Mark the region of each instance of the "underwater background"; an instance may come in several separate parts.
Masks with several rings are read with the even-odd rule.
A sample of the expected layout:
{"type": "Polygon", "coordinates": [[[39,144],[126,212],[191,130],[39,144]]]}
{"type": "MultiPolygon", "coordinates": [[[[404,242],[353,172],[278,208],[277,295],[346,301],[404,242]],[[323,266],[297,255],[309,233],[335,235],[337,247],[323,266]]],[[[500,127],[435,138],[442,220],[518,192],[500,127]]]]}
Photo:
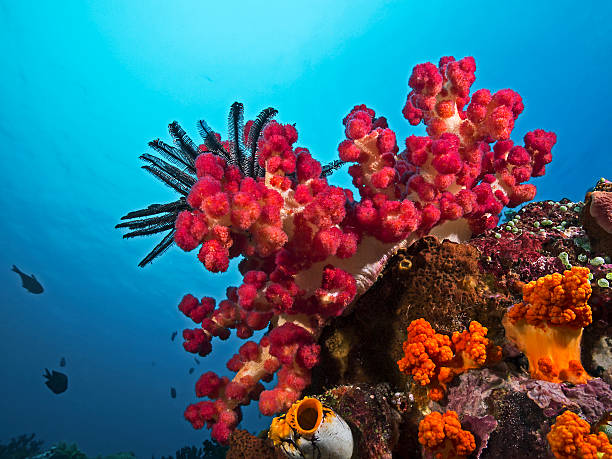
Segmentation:
{"type": "MultiPolygon", "coordinates": [[[[181,346],[180,331],[190,323],[175,307],[186,292],[222,298],[227,286],[239,283],[235,259],[225,274],[212,274],[176,247],[143,270],[136,265],[160,239],[154,236],[125,242],[113,225],[130,210],[174,199],[174,195],[141,170],[138,156],[148,150],[146,142],[159,137],[169,143],[166,126],[175,119],[196,139],[195,122],[204,117],[213,129],[225,133],[228,109],[235,100],[244,103],[246,120],[268,106],[277,108],[279,122],[296,123],[299,139],[322,164],[337,158],[337,145],[344,137],[342,119],[354,104],[365,103],[387,117],[398,138],[425,132],[423,126],[410,127],[401,114],[412,66],[448,55],[476,57],[476,88],[512,88],[521,94],[526,107],[515,126],[513,141],[534,127],[555,131],[558,141],[545,176],[532,181],[538,188],[536,200],[568,198],[577,202],[600,177],[612,178],[610,147],[612,47],[610,2],[438,2],[436,1],[235,2],[0,1],[0,34],[3,51],[0,92],[0,172],[4,190],[0,195],[2,247],[0,269],[0,442],[32,431],[48,445],[60,441],[76,442],[89,456],[131,450],[139,457],[167,455],[185,445],[198,444],[211,436],[208,430],[195,431],[183,418],[184,408],[195,399],[193,383],[208,368],[225,375],[225,362],[240,346],[235,338],[215,343],[215,352],[197,363],[181,346]],[[55,395],[44,384],[44,368],[64,371],[69,377],[68,391],[55,395]],[[46,290],[38,296],[27,292],[11,268],[13,264],[28,274],[34,273],[46,290]]],[[[245,409],[241,427],[256,432],[270,425],[253,404],[245,409]]],[[[330,183],[351,187],[346,167],[333,174],[330,183]]]]}

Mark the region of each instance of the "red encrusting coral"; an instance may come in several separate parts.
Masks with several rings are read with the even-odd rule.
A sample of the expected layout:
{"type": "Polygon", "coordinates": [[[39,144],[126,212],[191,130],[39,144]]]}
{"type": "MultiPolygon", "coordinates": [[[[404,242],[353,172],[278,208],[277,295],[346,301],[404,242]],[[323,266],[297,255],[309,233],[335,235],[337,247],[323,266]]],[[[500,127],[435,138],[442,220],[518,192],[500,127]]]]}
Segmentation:
{"type": "MultiPolygon", "coordinates": [[[[217,440],[225,443],[239,419],[239,407],[257,398],[262,412],[269,415],[285,409],[297,399],[310,380],[310,369],[317,363],[319,349],[316,341],[327,319],[342,314],[358,294],[363,292],[373,283],[391,252],[400,246],[428,233],[460,239],[494,226],[504,205],[514,206],[533,198],[536,187],[523,183],[531,177],[543,175],[556,135],[539,130],[526,134],[524,148],[508,140],[516,118],[523,109],[520,96],[511,90],[475,92],[470,102],[470,88],[474,80],[475,64],[473,58],[442,57],[438,66],[429,63],[416,66],[409,82],[412,89],[403,112],[411,124],[426,123],[428,137],[409,136],[401,153],[386,119],[364,105],[356,105],[343,121],[347,138],[337,147],[341,161],[356,163],[348,168],[361,199],[355,202],[351,190],[329,185],[320,165],[305,148],[295,147],[298,136],[293,125],[268,122],[257,145],[257,161],[265,176],[243,174],[241,168],[202,147],[195,163],[197,178],[186,199],[190,209],[180,213],[176,221],[175,241],[184,251],[199,249],[198,258],[210,272],[226,272],[231,258],[242,255],[243,285],[227,289],[227,298],[217,304],[210,297],[199,301],[188,295],[182,301],[179,309],[202,327],[184,331],[185,349],[203,356],[211,352],[211,337],[227,338],[231,328],[243,339],[269,326],[272,331],[257,344],[251,344],[231,359],[227,367],[236,373],[232,381],[208,375],[198,385],[198,394],[215,400],[191,405],[184,414],[196,429],[208,424],[217,440]],[[259,381],[270,380],[278,372],[278,386],[263,392],[259,381]]],[[[453,344],[466,361],[479,362],[482,341],[453,336],[453,344]]],[[[246,140],[253,123],[248,122],[244,134],[246,140]]],[[[232,140],[220,143],[232,147],[232,140]]]]}
{"type": "Polygon", "coordinates": [[[491,363],[501,358],[501,351],[499,347],[493,345],[486,337],[487,329],[475,321],[470,322],[469,330],[453,333],[452,337],[437,333],[425,319],[418,319],[410,323],[407,330],[408,334],[406,340],[403,344],[404,357],[397,362],[400,371],[410,374],[418,384],[428,387],[428,397],[433,400],[438,401],[444,397],[446,386],[454,377],[470,369],[481,367],[487,363],[491,363]]]}

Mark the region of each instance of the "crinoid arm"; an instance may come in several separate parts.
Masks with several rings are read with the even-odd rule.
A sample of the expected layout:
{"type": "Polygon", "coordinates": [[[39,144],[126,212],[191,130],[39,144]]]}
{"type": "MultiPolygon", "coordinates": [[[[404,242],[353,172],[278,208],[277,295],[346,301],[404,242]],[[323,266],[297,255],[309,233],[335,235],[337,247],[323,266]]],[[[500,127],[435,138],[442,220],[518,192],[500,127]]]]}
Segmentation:
{"type": "Polygon", "coordinates": [[[250,153],[250,169],[248,175],[252,177],[263,176],[265,172],[258,162],[258,142],[264,128],[277,114],[277,110],[271,107],[268,107],[260,112],[250,128],[246,145],[250,153]]]}
{"type": "Polygon", "coordinates": [[[155,246],[139,264],[140,267],[143,267],[165,252],[174,242],[175,222],[178,215],[181,211],[190,209],[184,197],[179,198],[181,199],[165,204],[153,204],[144,209],[133,211],[120,218],[125,221],[115,226],[117,228],[126,228],[130,231],[122,236],[125,238],[130,238],[155,234],[167,231],[169,231],[159,244],[155,246]]]}
{"type": "Polygon", "coordinates": [[[121,218],[122,222],[114,227],[119,228],[126,228],[130,231],[125,233],[123,237],[128,238],[151,235],[163,232],[167,232],[163,239],[153,248],[139,264],[142,268],[165,252],[174,243],[175,223],[180,212],[191,209],[186,199],[192,186],[197,182],[195,161],[199,153],[199,148],[190,138],[178,123],[174,121],[169,126],[169,132],[176,146],[172,146],[158,139],[149,142],[149,146],[157,155],[146,153],[139,157],[146,164],[141,167],[179,194],[180,198],[175,201],[164,204],[153,204],[143,209],[130,212],[121,218]]]}
{"type": "Polygon", "coordinates": [[[326,177],[330,175],[335,171],[343,166],[343,165],[347,163],[341,160],[335,160],[327,164],[322,167],[321,177],[326,177]]]}
{"type": "MultiPolygon", "coordinates": [[[[234,101],[230,109],[228,117],[228,140],[222,142],[219,134],[212,130],[205,120],[201,120],[196,124],[203,141],[203,145],[197,145],[176,121],[169,124],[168,130],[173,140],[174,146],[157,139],[148,143],[153,152],[142,154],[140,158],[145,164],[141,167],[181,196],[178,200],[164,204],[153,204],[143,209],[130,212],[122,217],[123,222],[119,223],[115,228],[126,228],[130,230],[122,237],[129,238],[167,232],[165,236],[139,264],[142,268],[164,253],[174,242],[176,220],[181,212],[193,210],[187,199],[192,188],[198,179],[196,164],[197,157],[203,153],[211,153],[223,160],[226,164],[236,166],[243,177],[251,177],[256,179],[265,175],[265,170],[258,162],[258,144],[265,127],[278,113],[272,106],[262,110],[256,118],[245,126],[243,104],[234,101]]],[[[332,171],[336,166],[325,170],[332,171]]]]}

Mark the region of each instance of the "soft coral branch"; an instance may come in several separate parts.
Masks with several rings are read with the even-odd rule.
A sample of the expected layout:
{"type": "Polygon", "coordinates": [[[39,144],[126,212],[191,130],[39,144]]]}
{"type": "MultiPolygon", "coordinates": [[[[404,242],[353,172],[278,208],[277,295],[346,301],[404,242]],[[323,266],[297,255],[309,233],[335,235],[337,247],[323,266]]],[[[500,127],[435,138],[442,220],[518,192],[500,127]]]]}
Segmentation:
{"type": "Polygon", "coordinates": [[[512,90],[502,90],[492,95],[488,90],[475,91],[470,103],[469,90],[474,81],[475,63],[471,57],[456,61],[451,57],[441,58],[438,68],[430,63],[415,66],[409,81],[411,88],[403,112],[410,123],[415,125],[422,121],[427,125],[428,137],[411,136],[406,139],[406,149],[395,156],[394,135],[373,111],[364,106],[356,106],[345,120],[347,138],[339,147],[340,158],[356,163],[349,171],[362,197],[360,207],[369,224],[377,226],[370,231],[374,234],[385,233],[381,226],[389,223],[386,210],[389,200],[401,203],[410,202],[410,212],[401,214],[410,216],[409,225],[397,227],[398,235],[416,223],[418,232],[424,234],[447,222],[456,222],[460,225],[446,225],[441,231],[456,231],[457,226],[464,226],[463,237],[471,232],[479,232],[496,226],[499,214],[504,206],[515,206],[534,198],[535,186],[523,183],[531,177],[543,175],[545,165],[551,161],[550,151],[556,140],[555,134],[537,130],[525,135],[525,147],[516,146],[509,138],[516,118],[524,110],[520,96],[512,90]]]}

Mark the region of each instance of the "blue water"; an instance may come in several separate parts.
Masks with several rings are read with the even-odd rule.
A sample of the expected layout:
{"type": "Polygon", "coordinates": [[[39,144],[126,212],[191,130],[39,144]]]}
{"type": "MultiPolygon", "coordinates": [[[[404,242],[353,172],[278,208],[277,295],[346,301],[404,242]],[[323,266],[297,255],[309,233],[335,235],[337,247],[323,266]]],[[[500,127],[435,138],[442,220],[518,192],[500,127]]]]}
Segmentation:
{"type": "MultiPolygon", "coordinates": [[[[354,104],[365,103],[387,117],[400,142],[410,133],[424,131],[410,127],[400,114],[407,94],[407,80],[413,65],[447,55],[476,57],[477,79],[473,88],[514,89],[522,95],[526,108],[516,124],[513,139],[519,142],[526,131],[538,128],[555,131],[559,139],[545,177],[535,180],[539,199],[583,198],[585,190],[601,176],[612,177],[610,150],[612,47],[609,20],[612,10],[609,2],[478,2],[392,1],[224,2],[100,1],[0,1],[0,42],[2,46],[0,81],[0,171],[3,187],[0,195],[2,247],[0,251],[0,443],[20,433],[34,432],[49,444],[62,440],[76,442],[90,455],[132,450],[140,457],[165,454],[210,437],[207,430],[194,432],[181,416],[186,405],[194,399],[193,386],[200,372],[208,368],[223,372],[226,359],[238,349],[236,341],[215,342],[213,351],[190,376],[193,357],[182,350],[180,336],[172,343],[170,333],[190,325],[175,307],[185,292],[222,298],[226,286],[238,282],[234,263],[227,274],[207,274],[194,256],[175,248],[144,270],[136,265],[157,242],[158,238],[124,241],[114,226],[127,211],[174,199],[174,194],[139,169],[138,155],[146,151],[146,142],[158,137],[170,141],[165,126],[176,119],[196,138],[195,122],[202,118],[224,134],[228,110],[233,100],[244,102],[247,119],[269,105],[279,109],[278,120],[297,124],[300,145],[307,146],[320,161],[332,161],[343,134],[342,119],[354,104]],[[67,392],[56,397],[43,385],[43,368],[59,369],[59,358],[66,356],[70,385],[67,392]],[[47,290],[41,295],[28,294],[10,268],[12,263],[37,276],[47,290]],[[170,399],[170,386],[177,387],[177,399],[170,399]]],[[[256,432],[268,422],[251,406],[242,425],[256,432]]],[[[331,182],[349,187],[346,171],[336,172],[331,182]]]]}

